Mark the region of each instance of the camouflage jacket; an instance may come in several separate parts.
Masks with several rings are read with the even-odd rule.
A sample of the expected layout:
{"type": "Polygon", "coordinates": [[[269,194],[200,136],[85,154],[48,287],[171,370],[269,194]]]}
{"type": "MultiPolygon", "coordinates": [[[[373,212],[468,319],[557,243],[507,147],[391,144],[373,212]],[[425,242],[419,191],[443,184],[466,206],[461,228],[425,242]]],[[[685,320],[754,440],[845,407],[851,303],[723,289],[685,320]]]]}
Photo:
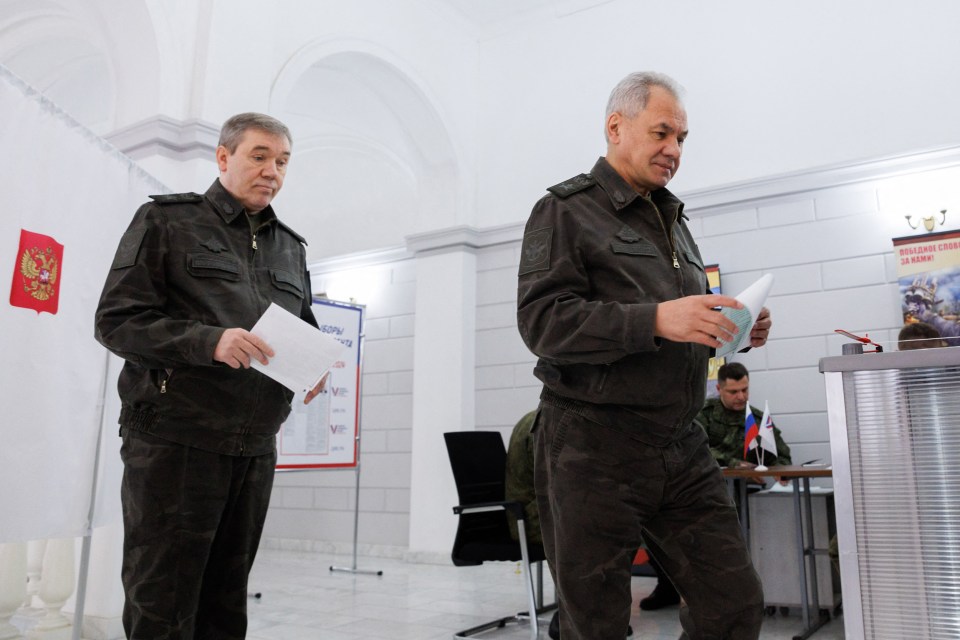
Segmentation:
{"type": "MultiPolygon", "coordinates": [[[[709,398],[696,419],[704,428],[708,436],[709,446],[714,457],[720,466],[733,466],[739,461],[743,460],[745,415],[744,411],[731,411],[725,408],[718,398],[709,398]]],[[[780,430],[774,425],[774,432],[777,448],[777,458],[771,461],[769,453],[765,452],[764,464],[768,466],[790,465],[792,461],[789,446],[784,442],[780,430]]],[[[748,454],[749,462],[759,464],[759,447],[748,454]]],[[[759,428],[763,416],[762,412],[751,406],[750,408],[759,428]]]]}
{"type": "MultiPolygon", "coordinates": [[[[527,541],[534,543],[543,543],[534,483],[534,451],[533,436],[531,432],[537,413],[536,409],[522,417],[513,429],[508,445],[505,476],[505,500],[519,502],[524,505],[526,518],[525,525],[527,541]]],[[[518,530],[515,517],[509,514],[508,519],[513,539],[518,540],[518,530]]]]}
{"type": "Polygon", "coordinates": [[[685,222],[682,203],[664,187],[654,191],[648,199],[641,196],[601,157],[590,172],[555,186],[534,207],[526,225],[519,268],[517,321],[522,340],[539,359],[534,372],[549,392],[564,398],[628,412],[632,423],[645,423],[647,432],[662,431],[665,437],[690,424],[703,404],[709,349],[704,345],[668,341],[653,335],[658,303],[709,291],[701,255],[685,222]]]}
{"type": "Polygon", "coordinates": [[[213,360],[214,350],[225,328],[251,328],[272,301],[315,326],[303,239],[279,222],[270,206],[258,214],[255,231],[244,209],[216,180],[203,197],[195,193],[151,197],[155,200],[141,206],[120,242],[96,312],[94,337],[111,351],[125,360],[118,384],[122,405],[120,423],[125,428],[143,431],[185,445],[231,455],[259,455],[273,451],[277,431],[289,412],[292,392],[253,369],[234,369],[213,360]]]}

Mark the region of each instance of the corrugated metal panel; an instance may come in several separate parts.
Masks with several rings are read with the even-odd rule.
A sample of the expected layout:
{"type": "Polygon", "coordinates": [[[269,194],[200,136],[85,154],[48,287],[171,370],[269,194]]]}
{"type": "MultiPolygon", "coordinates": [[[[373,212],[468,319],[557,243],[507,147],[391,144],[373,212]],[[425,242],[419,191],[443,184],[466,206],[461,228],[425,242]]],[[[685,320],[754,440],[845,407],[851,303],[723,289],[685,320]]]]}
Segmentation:
{"type": "Polygon", "coordinates": [[[954,367],[845,371],[843,379],[846,402],[853,506],[865,637],[872,639],[912,639],[955,640],[960,637],[960,482],[956,481],[960,465],[960,368],[954,367]]]}

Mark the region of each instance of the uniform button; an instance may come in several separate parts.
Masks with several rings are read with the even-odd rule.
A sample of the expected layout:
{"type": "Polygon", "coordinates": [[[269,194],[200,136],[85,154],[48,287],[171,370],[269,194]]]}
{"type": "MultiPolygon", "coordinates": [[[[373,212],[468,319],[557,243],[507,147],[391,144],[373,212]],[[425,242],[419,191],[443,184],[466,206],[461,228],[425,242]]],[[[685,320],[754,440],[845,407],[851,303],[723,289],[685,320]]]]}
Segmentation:
{"type": "Polygon", "coordinates": [[[622,204],[626,201],[625,197],[621,191],[618,190],[614,192],[614,199],[617,203],[622,204]]]}
{"type": "Polygon", "coordinates": [[[223,206],[223,210],[228,214],[232,214],[233,212],[233,207],[229,203],[225,203],[223,206]]]}

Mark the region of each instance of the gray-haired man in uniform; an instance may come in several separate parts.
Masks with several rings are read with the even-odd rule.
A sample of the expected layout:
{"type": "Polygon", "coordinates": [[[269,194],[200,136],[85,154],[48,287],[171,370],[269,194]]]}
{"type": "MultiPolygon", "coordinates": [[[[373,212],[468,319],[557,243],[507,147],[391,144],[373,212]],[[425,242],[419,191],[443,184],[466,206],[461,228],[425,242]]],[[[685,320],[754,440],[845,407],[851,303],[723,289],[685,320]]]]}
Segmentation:
{"type": "MultiPolygon", "coordinates": [[[[686,601],[680,615],[686,638],[748,640],[758,636],[763,613],[762,589],[741,535],[737,516],[702,429],[692,421],[704,402],[708,356],[736,327],[714,307],[741,307],[733,297],[710,295],[700,253],[684,221],[682,203],[665,188],[677,170],[688,128],[679,88],[669,76],[640,72],[626,77],[611,93],[605,123],[607,153],[590,172],[558,184],[534,206],[526,227],[519,270],[518,325],[524,342],[539,358],[535,372],[544,385],[536,425],[536,482],[544,543],[562,603],[561,634],[564,640],[621,640],[630,616],[631,561],[644,536],[650,549],[686,601]]],[[[764,345],[771,323],[765,309],[750,333],[751,346],[764,345]]]]}

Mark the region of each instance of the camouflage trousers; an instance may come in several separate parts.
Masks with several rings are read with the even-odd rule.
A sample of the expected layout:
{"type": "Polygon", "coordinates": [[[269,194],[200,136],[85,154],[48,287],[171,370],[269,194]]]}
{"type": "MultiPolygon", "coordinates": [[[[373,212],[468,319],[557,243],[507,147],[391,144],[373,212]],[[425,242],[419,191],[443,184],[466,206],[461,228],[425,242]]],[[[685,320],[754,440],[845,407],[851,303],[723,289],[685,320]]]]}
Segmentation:
{"type": "Polygon", "coordinates": [[[623,413],[597,420],[596,410],[571,400],[543,399],[535,428],[535,480],[546,556],[557,586],[561,615],[561,637],[565,640],[622,640],[630,618],[632,559],[643,541],[685,600],[679,614],[685,637],[691,640],[749,640],[758,638],[763,616],[762,587],[745,545],[737,517],[720,470],[709,451],[704,430],[694,423],[671,434],[640,432],[641,425],[624,423],[623,413]]]}
{"type": "Polygon", "coordinates": [[[123,612],[123,624],[129,640],[226,640],[246,637],[247,578],[256,554],[270,498],[276,460],[276,453],[253,457],[237,457],[213,453],[167,441],[142,432],[123,429],[121,455],[124,465],[121,495],[125,535],[123,549],[122,580],[126,597],[123,612]]]}

